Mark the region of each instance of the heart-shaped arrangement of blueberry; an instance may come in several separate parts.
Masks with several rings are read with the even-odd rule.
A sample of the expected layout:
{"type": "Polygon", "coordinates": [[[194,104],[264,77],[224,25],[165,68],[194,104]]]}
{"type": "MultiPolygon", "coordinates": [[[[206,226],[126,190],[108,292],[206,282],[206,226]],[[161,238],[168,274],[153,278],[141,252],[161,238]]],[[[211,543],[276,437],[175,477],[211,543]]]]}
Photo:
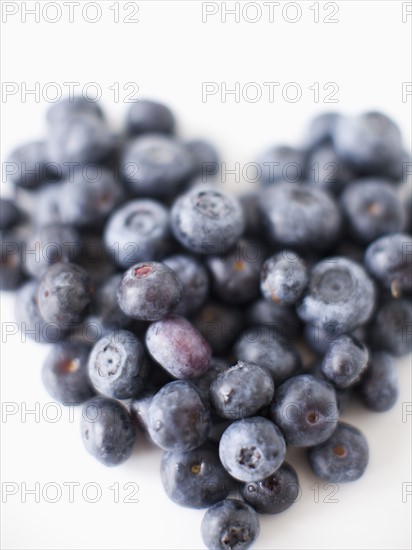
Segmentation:
{"type": "Polygon", "coordinates": [[[21,146],[5,164],[5,172],[14,189],[14,199],[1,199],[1,289],[17,290],[16,319],[22,331],[38,342],[53,344],[41,372],[46,390],[58,403],[83,405],[81,433],[86,450],[107,466],[119,465],[133,453],[137,428],[164,451],[160,475],[167,495],[181,506],[208,508],[200,528],[205,545],[211,549],[248,549],[259,533],[258,513],[277,514],[292,506],[299,494],[299,480],[293,467],[284,461],[287,446],[306,447],[309,464],[319,478],[332,483],[358,480],[368,465],[368,442],[357,428],[339,420],[339,413],[356,398],[374,412],[390,410],[399,395],[395,359],[410,352],[412,317],[412,249],[410,197],[404,194],[406,180],[412,165],[395,122],[376,111],[350,117],[330,112],[316,117],[308,127],[302,149],[283,146],[271,148],[254,163],[258,181],[255,190],[236,198],[219,188],[219,158],[214,148],[204,140],[185,142],[175,136],[175,119],[170,109],[160,103],[142,100],[130,106],[125,134],[114,137],[99,105],[78,97],[61,101],[48,110],[48,140],[21,146]],[[312,351],[312,361],[301,361],[304,348],[312,351]]]}

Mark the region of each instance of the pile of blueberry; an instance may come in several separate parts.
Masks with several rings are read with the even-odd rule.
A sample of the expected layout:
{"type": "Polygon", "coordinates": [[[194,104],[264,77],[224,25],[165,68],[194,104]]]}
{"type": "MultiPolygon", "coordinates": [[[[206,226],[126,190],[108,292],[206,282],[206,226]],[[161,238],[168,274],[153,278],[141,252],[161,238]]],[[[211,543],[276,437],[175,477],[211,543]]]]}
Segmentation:
{"type": "Polygon", "coordinates": [[[211,549],[246,549],[255,541],[259,531],[258,513],[278,515],[298,500],[299,482],[294,468],[284,460],[287,446],[306,447],[308,463],[318,477],[329,482],[351,482],[363,475],[368,462],[368,444],[359,429],[339,420],[340,412],[356,398],[374,412],[388,411],[397,401],[398,387],[395,359],[411,351],[412,301],[412,246],[410,196],[404,193],[411,164],[395,122],[377,111],[351,117],[328,113],[313,119],[301,150],[284,146],[270,149],[256,161],[261,177],[256,189],[236,199],[218,186],[219,162],[215,149],[203,140],[184,142],[175,135],[175,117],[165,105],[142,100],[130,106],[125,134],[114,137],[99,106],[80,97],[55,104],[48,112],[48,140],[22,146],[11,155],[4,168],[12,184],[14,200],[1,199],[1,289],[17,290],[16,319],[23,333],[39,342],[54,344],[43,366],[42,379],[49,394],[61,404],[83,404],[81,433],[86,450],[108,467],[120,464],[132,454],[138,429],[165,451],[161,463],[161,477],[167,495],[179,505],[207,509],[201,527],[204,544],[211,549]]]}

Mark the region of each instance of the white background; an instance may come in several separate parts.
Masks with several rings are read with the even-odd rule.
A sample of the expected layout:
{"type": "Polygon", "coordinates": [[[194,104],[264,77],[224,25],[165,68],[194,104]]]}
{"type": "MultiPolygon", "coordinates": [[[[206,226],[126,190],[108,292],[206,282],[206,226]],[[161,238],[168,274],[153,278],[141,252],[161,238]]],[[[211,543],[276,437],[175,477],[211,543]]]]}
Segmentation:
{"type": "MultiPolygon", "coordinates": [[[[102,92],[102,101],[115,128],[120,129],[125,110],[123,85],[133,81],[138,87],[137,98],[152,97],[166,101],[176,112],[182,137],[209,137],[218,147],[228,169],[252,161],[263,148],[274,143],[299,143],[304,126],[312,115],[323,110],[357,111],[379,108],[395,118],[403,130],[407,146],[411,147],[411,96],[402,101],[402,82],[411,82],[411,15],[403,24],[402,2],[338,1],[337,23],[322,22],[332,8],[319,3],[320,22],[315,24],[311,1],[298,3],[302,16],[294,24],[285,20],[297,18],[293,5],[281,14],[285,3],[274,7],[274,22],[269,20],[269,8],[260,3],[261,19],[254,23],[246,21],[257,17],[253,2],[237,23],[231,14],[222,22],[224,4],[211,2],[207,9],[219,11],[202,22],[202,2],[120,2],[118,23],[114,22],[115,11],[110,9],[116,2],[100,2],[101,18],[94,24],[86,21],[78,7],[70,24],[68,8],[61,3],[62,17],[56,24],[44,20],[57,17],[51,5],[37,23],[29,14],[24,21],[24,7],[33,8],[33,2],[3,2],[2,47],[2,155],[17,145],[45,134],[44,113],[49,105],[41,93],[53,92],[47,83],[54,82],[64,91],[64,82],[97,83],[102,92]],[[214,87],[232,89],[238,81],[242,93],[249,82],[255,82],[263,97],[255,103],[243,97],[215,95],[202,98],[203,82],[215,83],[214,87]],[[282,89],[292,81],[302,89],[302,98],[293,104],[282,96],[282,89]],[[324,104],[327,82],[336,82],[338,104],[324,104]],[[279,82],[272,103],[263,82],[279,82]],[[124,23],[124,18],[138,5],[138,23],[124,23]],[[315,103],[312,85],[317,82],[320,87],[320,101],[315,103]],[[34,89],[38,81],[39,98],[24,93],[25,88],[34,89]],[[112,88],[118,82],[120,100],[115,104],[112,88]],[[13,95],[3,94],[11,89],[19,91],[13,95]],[[5,9],[18,12],[6,17],[5,9]]],[[[79,433],[79,410],[72,419],[67,410],[61,410],[61,419],[54,423],[47,419],[54,415],[50,399],[41,386],[40,370],[47,348],[14,336],[2,348],[1,374],[3,407],[1,449],[3,482],[16,483],[19,491],[2,505],[2,546],[6,549],[77,549],[86,548],[191,549],[204,548],[199,533],[203,512],[179,508],[165,497],[158,474],[161,452],[150,447],[140,437],[133,458],[116,469],[106,469],[84,451],[79,433]],[[23,482],[31,489],[37,481],[42,491],[48,481],[59,485],[64,493],[57,503],[46,502],[54,497],[53,487],[37,504],[33,495],[22,501],[23,482]],[[84,499],[82,489],[89,481],[100,485],[102,494],[99,503],[86,502],[94,496],[92,487],[84,499]],[[138,484],[137,502],[125,504],[125,483],[138,484]],[[69,503],[67,482],[80,483],[75,490],[73,503],[69,503]],[[121,501],[116,504],[111,486],[118,481],[121,501]],[[38,410],[37,415],[25,415],[24,407],[38,410]],[[6,416],[4,406],[19,412],[6,416]]],[[[411,483],[411,417],[402,419],[402,409],[412,402],[410,357],[398,362],[401,392],[397,407],[385,414],[371,414],[358,406],[343,417],[364,430],[370,445],[370,465],[363,479],[353,484],[341,485],[333,498],[321,482],[316,500],[314,481],[301,452],[292,452],[289,459],[299,472],[303,498],[283,515],[261,518],[261,534],[255,547],[261,549],[367,549],[405,549],[410,547],[410,517],[412,496],[402,499],[402,484],[411,483]]],[[[2,323],[13,321],[13,296],[1,295],[2,323]]],[[[245,184],[229,174],[226,184],[236,190],[245,184]]],[[[92,6],[85,16],[95,18],[92,6]]],[[[233,8],[234,2],[226,2],[226,8],[233,8]]],[[[40,2],[41,9],[52,2],[40,2]]]]}

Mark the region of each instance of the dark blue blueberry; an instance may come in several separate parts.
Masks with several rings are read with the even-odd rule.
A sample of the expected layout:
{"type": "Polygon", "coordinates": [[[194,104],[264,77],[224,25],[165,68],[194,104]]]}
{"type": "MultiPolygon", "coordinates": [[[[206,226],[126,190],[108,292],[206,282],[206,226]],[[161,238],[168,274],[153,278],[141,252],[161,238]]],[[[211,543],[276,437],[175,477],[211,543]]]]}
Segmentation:
{"type": "Polygon", "coordinates": [[[248,310],[247,318],[251,326],[261,325],[265,325],[277,331],[280,335],[289,340],[293,340],[301,333],[301,323],[293,308],[281,305],[274,302],[263,299],[259,299],[252,304],[248,310]]]}
{"type": "Polygon", "coordinates": [[[219,448],[220,461],[232,477],[244,482],[259,481],[273,474],[281,465],[285,457],[286,447],[285,441],[279,428],[271,421],[262,417],[252,417],[233,422],[225,431],[221,438],[219,448]]]}
{"type": "Polygon", "coordinates": [[[46,322],[53,323],[63,328],[68,328],[79,324],[85,317],[89,309],[92,291],[90,278],[85,270],[77,265],[68,263],[58,263],[52,265],[45,273],[40,280],[38,292],[38,304],[40,313],[46,322]]]}
{"type": "Polygon", "coordinates": [[[236,484],[223,467],[220,461],[217,447],[209,443],[197,449],[186,452],[173,451],[166,451],[163,455],[161,463],[161,478],[164,489],[169,498],[179,505],[194,508],[204,508],[212,505],[227,497],[230,491],[236,484]]]}
{"type": "Polygon", "coordinates": [[[313,375],[305,374],[291,378],[282,384],[275,392],[275,398],[271,408],[271,414],[273,421],[277,423],[283,432],[287,443],[294,446],[301,447],[313,446],[323,442],[331,436],[336,427],[338,420],[338,408],[336,394],[331,384],[313,375]]]}
{"type": "Polygon", "coordinates": [[[385,412],[391,409],[395,404],[399,395],[399,388],[398,375],[393,356],[385,352],[375,352],[371,354],[367,370],[357,388],[361,399],[364,405],[368,408],[376,412],[385,412]]]}
{"type": "Polygon", "coordinates": [[[123,152],[121,163],[121,170],[123,178],[132,192],[137,195],[165,198],[172,196],[179,192],[189,180],[193,173],[193,159],[189,151],[178,140],[158,134],[148,134],[137,138],[128,143],[123,152]]]}
{"type": "Polygon", "coordinates": [[[244,303],[256,298],[259,294],[259,290],[260,272],[263,259],[263,255],[262,248],[257,244],[250,241],[240,240],[232,251],[224,255],[218,256],[208,256],[207,260],[207,264],[212,277],[212,283],[215,294],[223,301],[236,304],[244,303]]]}
{"type": "Polygon", "coordinates": [[[411,352],[412,346],[412,301],[404,299],[392,299],[383,304],[378,310],[374,318],[370,331],[370,337],[373,348],[386,351],[397,357],[404,356],[411,352]]]}
{"type": "Polygon", "coordinates": [[[235,344],[234,352],[238,360],[254,363],[268,369],[274,381],[275,385],[279,384],[298,373],[301,368],[301,361],[299,356],[295,349],[277,332],[275,328],[267,326],[255,326],[244,331],[235,344]]]}
{"type": "Polygon", "coordinates": [[[50,161],[47,149],[46,142],[32,142],[18,148],[13,151],[4,164],[5,182],[10,181],[16,185],[28,189],[35,189],[42,183],[48,180],[52,180],[57,178],[61,172],[61,168],[55,163],[50,161]]]}
{"type": "Polygon", "coordinates": [[[62,213],[63,222],[77,226],[83,226],[94,225],[102,221],[109,215],[122,199],[123,195],[123,191],[120,183],[115,179],[115,175],[107,169],[94,165],[86,171],[85,169],[76,171],[73,176],[64,181],[61,188],[61,194],[60,199],[63,206],[62,213]]]}
{"type": "Polygon", "coordinates": [[[128,110],[126,123],[128,131],[131,135],[140,135],[146,133],[151,133],[172,134],[175,126],[175,119],[171,110],[165,105],[155,101],[143,99],[133,103],[128,110]]]}
{"type": "Polygon", "coordinates": [[[315,474],[322,479],[329,482],[336,483],[355,481],[362,476],[368,464],[369,456],[369,451],[367,442],[364,436],[358,429],[351,425],[343,422],[339,422],[336,429],[330,438],[321,444],[313,447],[308,450],[308,457],[309,463],[315,474]]]}
{"type": "Polygon", "coordinates": [[[231,306],[213,302],[209,302],[198,312],[193,321],[194,325],[209,344],[214,354],[221,355],[228,351],[240,334],[244,327],[244,319],[241,310],[231,306]]]}
{"type": "Polygon", "coordinates": [[[396,233],[402,231],[405,225],[405,215],[401,201],[391,186],[384,180],[369,178],[364,178],[353,182],[346,188],[341,197],[340,202],[351,235],[361,243],[368,243],[388,233],[396,233]]]}
{"type": "Polygon", "coordinates": [[[131,318],[146,321],[151,321],[158,320],[163,318],[174,310],[181,299],[182,291],[182,284],[174,271],[164,264],[157,262],[145,262],[136,264],[127,270],[123,276],[118,289],[118,302],[122,310],[131,318]]]}
{"type": "Polygon", "coordinates": [[[157,445],[166,450],[186,452],[197,448],[203,444],[207,439],[211,424],[210,413],[196,387],[187,381],[180,380],[166,384],[153,398],[150,404],[148,414],[148,428],[150,436],[157,445]]]}
{"type": "Polygon", "coordinates": [[[153,358],[158,363],[175,378],[195,378],[205,373],[209,366],[211,351],[210,347],[206,341],[190,322],[182,317],[175,315],[171,315],[161,320],[151,324],[148,329],[146,335],[146,345],[149,352],[153,358]]]}
{"type": "Polygon", "coordinates": [[[329,142],[312,151],[307,161],[306,172],[306,179],[308,183],[331,193],[338,195],[344,189],[346,185],[356,177],[355,171],[339,158],[334,148],[329,142]]]}
{"type": "Polygon", "coordinates": [[[88,365],[89,378],[97,392],[106,396],[118,399],[126,399],[134,397],[142,390],[146,380],[148,368],[148,363],[143,343],[131,332],[124,330],[118,330],[111,333],[99,340],[91,350],[88,365]]]}
{"type": "Polygon", "coordinates": [[[272,400],[274,393],[274,385],[272,377],[267,369],[256,364],[240,361],[230,369],[226,369],[215,378],[210,387],[210,400],[215,410],[220,416],[230,419],[237,419],[254,415],[263,407],[269,404],[272,400]]]}
{"type": "Polygon", "coordinates": [[[277,514],[282,512],[289,508],[300,496],[301,492],[298,479],[296,472],[292,466],[284,462],[277,471],[265,479],[253,482],[243,484],[240,490],[242,496],[258,513],[273,514],[277,514]]]}
{"type": "Polygon", "coordinates": [[[261,277],[261,288],[263,296],[267,299],[283,305],[291,305],[297,302],[305,289],[308,281],[307,267],[301,258],[295,253],[289,250],[284,250],[267,259],[262,266],[261,277]]]}
{"type": "Polygon", "coordinates": [[[268,186],[275,183],[284,182],[288,182],[295,183],[299,182],[303,179],[305,167],[305,155],[303,151],[287,146],[277,146],[268,150],[258,158],[257,163],[260,169],[259,173],[260,177],[260,184],[264,186],[268,186]]]}
{"type": "Polygon", "coordinates": [[[32,209],[30,213],[36,225],[39,226],[54,224],[59,223],[63,223],[63,214],[64,206],[61,200],[61,193],[62,185],[59,181],[55,183],[47,183],[38,190],[33,201],[32,209]]]}
{"type": "Polygon", "coordinates": [[[39,278],[44,275],[51,265],[58,263],[64,263],[75,262],[81,251],[81,240],[77,231],[69,225],[53,224],[42,226],[37,228],[33,235],[24,247],[24,269],[32,277],[39,278]]]}
{"type": "Polygon", "coordinates": [[[9,199],[4,198],[0,198],[0,230],[2,231],[7,230],[17,225],[21,221],[22,215],[19,209],[16,205],[14,201],[9,199]]]}
{"type": "Polygon", "coordinates": [[[175,313],[186,316],[198,310],[204,304],[209,292],[209,277],[205,267],[195,258],[187,255],[178,254],[165,258],[162,262],[174,271],[182,283],[182,296],[181,300],[175,309],[175,313]]]}
{"type": "Polygon", "coordinates": [[[412,292],[412,236],[404,233],[395,233],[397,234],[388,235],[381,237],[370,244],[365,253],[365,265],[370,274],[382,284],[386,288],[390,290],[394,298],[399,298],[405,292],[412,292]]]}
{"type": "Polygon", "coordinates": [[[12,231],[0,232],[0,239],[1,250],[0,263],[0,290],[10,291],[15,290],[20,286],[24,279],[23,264],[23,255],[24,245],[18,235],[12,231]]]}
{"type": "Polygon", "coordinates": [[[68,173],[72,168],[82,166],[88,163],[95,163],[101,161],[111,153],[115,145],[115,140],[110,130],[104,120],[92,114],[80,112],[76,112],[67,117],[63,117],[54,123],[50,125],[48,145],[48,152],[50,160],[58,165],[59,169],[64,173],[68,173]]]}
{"type": "Polygon", "coordinates": [[[148,199],[131,200],[119,208],[112,214],[107,223],[104,232],[104,240],[107,251],[118,265],[123,268],[131,267],[136,262],[160,260],[170,251],[171,246],[170,237],[169,214],[165,207],[156,201],[148,199]]]}
{"type": "Polygon", "coordinates": [[[251,547],[258,537],[260,529],[258,516],[251,506],[237,499],[227,499],[214,505],[207,511],[202,521],[201,530],[202,538],[205,545],[209,550],[246,550],[251,547]]]}
{"type": "Polygon", "coordinates": [[[52,347],[43,364],[42,375],[43,383],[48,393],[58,402],[67,405],[79,404],[93,397],[95,393],[90,382],[87,371],[87,365],[90,349],[88,346],[67,342],[62,342],[52,347]]]}
{"type": "Polygon", "coordinates": [[[307,289],[300,304],[297,308],[297,312],[301,319],[307,323],[318,326],[321,331],[334,329],[335,336],[353,331],[358,326],[368,321],[372,314],[375,304],[375,291],[373,283],[361,265],[343,257],[330,257],[316,264],[311,270],[307,289]]]}
{"type": "Polygon", "coordinates": [[[342,388],[346,388],[356,383],[360,378],[366,368],[368,362],[369,354],[368,350],[365,345],[355,338],[346,335],[342,335],[332,342],[325,356],[321,365],[321,369],[327,380],[337,387],[342,388]]]}
{"type": "Polygon", "coordinates": [[[120,464],[127,460],[132,453],[136,438],[136,433],[130,416],[126,408],[116,400],[105,397],[96,397],[85,404],[82,411],[81,432],[84,445],[87,451],[98,460],[107,466],[115,466],[120,464]]]}
{"type": "Polygon", "coordinates": [[[316,148],[322,145],[329,144],[333,137],[336,125],[341,116],[339,113],[333,112],[326,112],[318,115],[311,120],[307,128],[305,139],[306,146],[310,149],[316,148]]]}
{"type": "Polygon", "coordinates": [[[327,249],[337,240],[341,225],[341,218],[339,210],[332,198],[322,189],[290,183],[280,183],[262,192],[260,199],[260,209],[268,237],[281,246],[302,249],[327,249]]]}
{"type": "Polygon", "coordinates": [[[184,247],[193,252],[208,254],[221,254],[226,252],[237,242],[244,229],[245,222],[242,207],[237,199],[206,185],[196,186],[180,197],[174,202],[171,212],[171,220],[172,230],[175,236],[184,247]]]}
{"type": "Polygon", "coordinates": [[[58,102],[51,107],[49,109],[47,113],[47,121],[51,124],[57,124],[66,119],[74,115],[91,115],[97,118],[104,119],[103,111],[98,103],[83,96],[69,96],[58,102]]]}
{"type": "Polygon", "coordinates": [[[125,314],[118,304],[117,293],[123,274],[114,274],[109,277],[96,291],[93,305],[95,313],[103,329],[108,329],[115,330],[128,328],[131,324],[133,322],[130,317],[125,314]]]}
{"type": "Polygon", "coordinates": [[[39,343],[55,343],[65,338],[66,332],[60,326],[54,323],[49,323],[44,320],[39,311],[37,295],[38,295],[38,281],[33,280],[25,283],[18,291],[16,295],[15,308],[15,318],[20,330],[22,334],[22,338],[28,337],[39,343]]]}
{"type": "Polygon", "coordinates": [[[378,112],[368,112],[358,116],[338,118],[333,133],[333,142],[339,157],[352,166],[361,173],[384,176],[388,168],[399,159],[403,151],[401,134],[397,125],[387,116],[378,112]]]}
{"type": "Polygon", "coordinates": [[[201,180],[204,183],[208,182],[209,178],[214,177],[219,171],[219,156],[216,150],[209,142],[197,139],[199,140],[192,140],[186,143],[186,147],[192,155],[195,169],[201,180]]]}
{"type": "Polygon", "coordinates": [[[243,194],[239,198],[244,213],[245,223],[245,228],[244,233],[246,237],[255,238],[260,237],[262,230],[262,219],[259,207],[259,193],[254,191],[243,194]]]}

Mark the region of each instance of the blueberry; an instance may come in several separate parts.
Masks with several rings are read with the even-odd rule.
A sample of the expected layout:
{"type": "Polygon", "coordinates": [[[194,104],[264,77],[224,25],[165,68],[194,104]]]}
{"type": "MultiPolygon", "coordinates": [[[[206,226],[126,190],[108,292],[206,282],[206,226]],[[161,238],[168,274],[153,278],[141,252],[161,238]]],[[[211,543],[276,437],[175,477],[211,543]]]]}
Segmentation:
{"type": "Polygon", "coordinates": [[[194,508],[202,508],[210,506],[226,498],[234,485],[234,481],[228,474],[220,462],[217,447],[209,443],[204,445],[197,449],[186,452],[176,451],[166,451],[163,455],[161,463],[161,478],[163,486],[169,498],[179,505],[194,508]]]}
{"type": "Polygon", "coordinates": [[[18,291],[16,295],[15,308],[15,318],[20,330],[22,334],[23,342],[26,336],[40,343],[55,343],[65,338],[66,333],[61,327],[54,323],[47,323],[40,314],[37,297],[38,291],[38,281],[33,280],[25,283],[18,291]]]}
{"type": "Polygon", "coordinates": [[[175,120],[172,111],[165,105],[155,101],[142,99],[131,104],[127,116],[127,126],[128,132],[132,135],[138,135],[151,132],[166,134],[172,134],[175,126],[175,120]]]}
{"type": "Polygon", "coordinates": [[[64,263],[75,262],[81,251],[81,241],[78,233],[72,226],[57,224],[52,224],[38,227],[32,237],[26,244],[24,258],[24,268],[29,275],[33,277],[39,278],[44,275],[51,265],[58,263],[64,263]]]}
{"type": "Polygon", "coordinates": [[[145,262],[136,264],[127,270],[124,275],[118,289],[118,301],[121,308],[128,316],[138,320],[149,321],[159,320],[163,318],[175,309],[181,298],[182,292],[182,285],[174,271],[164,264],[157,262],[145,262]]]}
{"type": "Polygon", "coordinates": [[[23,254],[23,243],[17,234],[13,230],[5,232],[0,232],[0,239],[1,250],[0,263],[0,290],[7,290],[5,291],[15,290],[20,286],[24,279],[23,264],[22,260],[23,254]]]}
{"type": "Polygon", "coordinates": [[[296,472],[292,466],[284,462],[276,472],[262,480],[243,484],[240,490],[242,496],[258,513],[273,514],[277,514],[282,512],[289,508],[300,496],[301,492],[298,479],[296,472]]]}
{"type": "Polygon", "coordinates": [[[263,407],[270,403],[274,394],[274,385],[273,380],[267,369],[256,364],[239,361],[236,365],[220,373],[211,384],[210,389],[210,400],[216,412],[222,417],[232,419],[237,419],[254,415],[263,407]]]}
{"type": "Polygon", "coordinates": [[[398,375],[393,356],[385,352],[375,352],[371,354],[369,363],[365,374],[357,387],[358,392],[362,402],[368,408],[375,412],[385,412],[391,409],[397,401],[399,394],[399,388],[398,375]]]}
{"type": "Polygon", "coordinates": [[[370,328],[370,337],[372,346],[376,349],[385,351],[397,357],[404,356],[411,352],[412,344],[412,335],[411,331],[412,321],[412,304],[411,300],[401,299],[396,300],[392,299],[384,303],[378,310],[370,328]]]}
{"type": "Polygon", "coordinates": [[[98,341],[91,350],[88,365],[88,373],[93,386],[100,394],[118,399],[126,399],[134,397],[142,390],[146,380],[148,365],[144,347],[138,337],[126,330],[118,330],[112,332],[98,341]]]}
{"type": "Polygon", "coordinates": [[[36,192],[32,213],[31,213],[33,220],[37,226],[50,225],[50,224],[63,223],[63,214],[64,206],[61,200],[61,193],[62,185],[60,182],[52,183],[48,182],[36,192]]]}
{"type": "Polygon", "coordinates": [[[228,351],[239,335],[244,327],[244,320],[240,309],[224,304],[213,302],[209,302],[198,312],[193,321],[194,325],[209,344],[214,354],[220,355],[228,351]]]}
{"type": "Polygon", "coordinates": [[[259,293],[260,272],[263,254],[260,246],[250,241],[240,240],[232,251],[222,256],[208,256],[207,262],[212,278],[213,289],[216,295],[222,300],[231,303],[239,304],[247,302],[257,297],[259,293]]]}
{"type": "Polygon", "coordinates": [[[6,199],[4,198],[0,198],[0,230],[2,231],[7,230],[15,226],[21,221],[22,215],[19,209],[13,200],[6,199]]]}
{"type": "Polygon", "coordinates": [[[104,240],[107,251],[118,265],[123,268],[131,267],[136,262],[160,260],[170,251],[171,246],[170,237],[169,214],[165,207],[156,201],[148,199],[131,200],[116,210],[109,219],[104,230],[104,240]]]}
{"type": "Polygon", "coordinates": [[[275,330],[286,339],[293,340],[301,333],[301,323],[295,312],[295,310],[291,307],[281,305],[274,302],[263,299],[259,299],[252,304],[248,310],[247,315],[248,320],[251,326],[261,325],[265,325],[275,330]]]}
{"type": "Polygon", "coordinates": [[[207,182],[209,178],[215,176],[219,171],[219,156],[216,150],[209,142],[197,139],[199,140],[192,140],[186,143],[186,147],[192,155],[195,170],[201,177],[202,182],[207,182]]]}
{"type": "Polygon", "coordinates": [[[200,394],[194,385],[186,381],[180,380],[165,384],[153,398],[148,409],[148,428],[150,436],[157,445],[166,450],[186,452],[198,448],[206,441],[210,428],[210,413],[203,401],[200,394]]]}
{"type": "Polygon", "coordinates": [[[196,258],[182,254],[177,254],[163,259],[163,263],[172,269],[176,274],[182,283],[182,296],[181,300],[175,309],[175,313],[182,315],[188,315],[199,309],[205,301],[209,292],[209,277],[205,268],[196,258]]]}
{"type": "Polygon", "coordinates": [[[93,164],[88,171],[84,170],[78,170],[62,184],[60,200],[64,207],[62,210],[62,218],[65,223],[80,226],[94,225],[102,221],[109,215],[122,199],[123,195],[123,191],[121,186],[112,172],[105,168],[93,164]]]}
{"type": "Polygon", "coordinates": [[[289,379],[276,390],[274,400],[271,407],[271,416],[283,431],[287,443],[294,446],[301,447],[313,446],[323,442],[331,436],[336,427],[338,420],[338,408],[335,390],[328,382],[309,374],[303,374],[289,379]]]}
{"type": "Polygon", "coordinates": [[[149,134],[137,138],[129,142],[122,154],[121,167],[122,175],[129,188],[134,194],[164,198],[172,196],[181,190],[193,174],[193,160],[191,155],[184,145],[172,138],[158,134],[149,134]]]}
{"type": "MultiPolygon", "coordinates": [[[[332,343],[341,336],[341,334],[336,323],[332,322],[321,328],[318,322],[306,324],[303,331],[303,336],[305,341],[314,352],[320,355],[326,355],[332,343]]],[[[364,325],[358,327],[347,335],[365,342],[366,338],[364,325]]]]}
{"type": "Polygon", "coordinates": [[[267,299],[283,305],[292,305],[300,298],[307,284],[308,280],[307,267],[301,258],[295,253],[289,250],[284,250],[266,260],[262,267],[261,278],[261,288],[263,296],[267,299]]]}
{"type": "Polygon", "coordinates": [[[38,304],[40,313],[46,322],[53,323],[63,328],[67,328],[79,324],[85,317],[88,311],[91,300],[91,282],[89,277],[85,270],[75,264],[65,263],[58,263],[52,265],[45,273],[40,280],[38,292],[38,304]]]}
{"type": "Polygon", "coordinates": [[[244,482],[258,481],[267,477],[275,472],[281,465],[284,459],[286,450],[285,441],[278,427],[270,420],[260,417],[253,417],[235,421],[226,429],[221,438],[219,448],[220,461],[232,477],[244,482]]]}
{"type": "Polygon", "coordinates": [[[125,314],[118,304],[117,295],[117,291],[123,276],[120,274],[113,274],[96,290],[93,307],[103,329],[115,330],[128,328],[133,322],[130,317],[125,314]]]}
{"type": "Polygon", "coordinates": [[[350,230],[351,235],[357,240],[362,243],[368,243],[386,234],[400,232],[404,228],[405,222],[405,216],[401,201],[391,186],[384,180],[369,178],[364,178],[353,182],[346,188],[341,197],[341,206],[350,230]]]}
{"type": "Polygon", "coordinates": [[[257,161],[259,167],[260,181],[261,185],[266,186],[284,181],[294,183],[300,182],[303,178],[305,166],[305,155],[303,151],[287,146],[276,146],[264,152],[257,161]]]}
{"type": "Polygon", "coordinates": [[[205,545],[209,550],[245,550],[251,547],[257,538],[259,534],[260,529],[258,516],[251,506],[237,499],[226,499],[211,507],[206,513],[202,521],[201,530],[202,538],[205,545]]]}
{"type": "Polygon", "coordinates": [[[205,340],[190,322],[182,317],[175,315],[171,315],[150,325],[146,334],[146,345],[149,352],[153,358],[158,363],[175,378],[195,378],[205,373],[209,366],[211,351],[209,346],[205,340]]]}
{"type": "Polygon", "coordinates": [[[321,367],[323,373],[327,379],[337,387],[344,388],[351,386],[359,380],[368,363],[369,353],[365,345],[352,336],[342,335],[332,342],[326,355],[323,360],[321,367]]]}
{"type": "Polygon", "coordinates": [[[297,308],[297,312],[301,319],[308,323],[317,325],[322,330],[330,330],[332,326],[336,335],[350,332],[370,319],[375,303],[375,290],[372,281],[360,265],[344,257],[330,257],[316,264],[311,270],[307,289],[300,304],[297,308]]]}
{"type": "Polygon", "coordinates": [[[332,198],[324,191],[318,188],[290,183],[280,183],[262,192],[260,199],[260,209],[268,237],[281,246],[302,249],[327,249],[338,239],[341,223],[341,218],[339,210],[332,198]]]}
{"type": "Polygon", "coordinates": [[[15,149],[10,155],[5,164],[5,171],[6,181],[10,180],[16,185],[28,189],[34,189],[47,180],[53,180],[57,178],[61,170],[57,165],[49,160],[46,142],[32,142],[15,149]]]}
{"type": "Polygon", "coordinates": [[[382,284],[386,288],[391,290],[393,297],[398,298],[405,292],[412,292],[412,236],[407,234],[398,233],[381,237],[370,244],[365,253],[365,265],[370,274],[382,284]]]}
{"type": "Polygon", "coordinates": [[[243,232],[245,222],[241,205],[237,199],[206,185],[194,187],[175,201],[171,211],[171,224],[174,235],[185,248],[195,253],[222,254],[229,250],[237,241],[243,232]]]}
{"type": "Polygon", "coordinates": [[[299,355],[295,350],[273,327],[265,326],[255,326],[244,331],[235,344],[234,352],[238,360],[254,363],[267,369],[270,373],[276,385],[297,374],[301,368],[301,361],[299,355]]]}
{"type": "Polygon", "coordinates": [[[335,112],[326,112],[318,115],[312,119],[306,131],[305,141],[306,145],[309,149],[313,149],[331,142],[334,135],[336,125],[342,115],[335,112]]]}
{"type": "Polygon", "coordinates": [[[104,118],[103,112],[99,104],[95,101],[90,100],[83,96],[75,96],[71,97],[69,96],[53,105],[47,112],[47,121],[51,124],[57,124],[66,119],[74,115],[90,115],[102,119],[104,118]]]}
{"type": "Polygon", "coordinates": [[[329,142],[312,151],[307,161],[306,172],[306,180],[312,185],[334,194],[337,195],[342,191],[349,182],[355,179],[356,174],[353,168],[349,167],[343,160],[339,158],[334,148],[329,142]]]}
{"type": "Polygon", "coordinates": [[[349,164],[361,173],[384,176],[387,169],[399,158],[403,151],[401,134],[396,124],[387,116],[378,112],[369,112],[353,117],[340,117],[336,123],[333,134],[333,141],[338,155],[349,164]]]}
{"type": "Polygon", "coordinates": [[[81,430],[83,443],[87,451],[98,460],[107,466],[115,466],[120,464],[127,460],[132,453],[136,438],[135,430],[130,416],[126,408],[116,400],[105,397],[97,397],[85,403],[82,413],[81,430]]]}
{"type": "Polygon", "coordinates": [[[360,478],[363,474],[367,466],[369,458],[369,453],[367,441],[363,435],[358,429],[351,425],[343,422],[339,422],[336,429],[329,439],[319,445],[313,447],[308,450],[308,457],[309,463],[315,474],[322,479],[329,482],[337,483],[354,481],[360,478]]]}
{"type": "Polygon", "coordinates": [[[48,393],[58,402],[67,405],[79,404],[92,398],[95,393],[90,382],[87,371],[87,364],[90,348],[84,345],[75,344],[68,342],[62,342],[53,347],[43,363],[42,376],[43,383],[48,393]]]}

